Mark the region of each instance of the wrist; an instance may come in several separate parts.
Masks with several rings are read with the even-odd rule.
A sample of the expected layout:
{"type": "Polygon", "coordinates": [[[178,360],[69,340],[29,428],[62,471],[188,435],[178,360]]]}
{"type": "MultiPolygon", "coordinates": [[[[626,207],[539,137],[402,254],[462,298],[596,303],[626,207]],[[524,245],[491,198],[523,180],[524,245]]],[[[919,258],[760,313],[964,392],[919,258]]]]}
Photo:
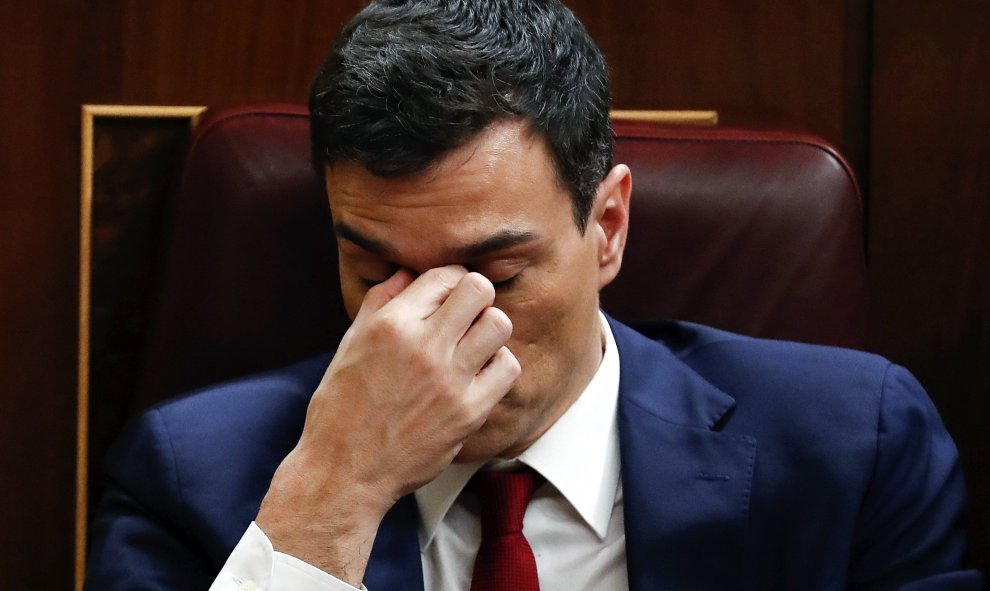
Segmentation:
{"type": "Polygon", "coordinates": [[[267,535],[275,550],[304,561],[356,587],[360,586],[370,552],[382,518],[391,505],[367,487],[355,485],[342,476],[326,475],[326,468],[316,471],[305,469],[306,464],[294,451],[279,467],[262,502],[255,520],[259,528],[267,535]]]}

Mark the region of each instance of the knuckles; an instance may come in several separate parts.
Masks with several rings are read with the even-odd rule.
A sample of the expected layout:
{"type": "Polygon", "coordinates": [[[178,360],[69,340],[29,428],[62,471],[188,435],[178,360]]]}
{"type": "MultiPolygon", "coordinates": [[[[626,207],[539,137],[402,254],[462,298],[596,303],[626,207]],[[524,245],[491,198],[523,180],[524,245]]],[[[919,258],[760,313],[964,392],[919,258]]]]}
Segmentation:
{"type": "Polygon", "coordinates": [[[405,338],[405,327],[407,324],[397,312],[381,310],[370,319],[368,324],[367,331],[370,336],[376,341],[383,343],[394,342],[405,338]]]}
{"type": "Polygon", "coordinates": [[[504,311],[498,308],[492,307],[488,307],[482,314],[481,321],[487,324],[490,328],[499,338],[502,343],[506,342],[511,337],[513,326],[511,321],[504,311]]]}
{"type": "Polygon", "coordinates": [[[499,350],[496,354],[496,361],[501,367],[507,377],[513,381],[521,375],[522,369],[518,360],[511,352],[508,348],[503,346],[499,350]]]}
{"type": "Polygon", "coordinates": [[[433,268],[424,272],[419,278],[427,281],[436,281],[448,291],[453,290],[467,273],[467,271],[464,267],[457,265],[451,265],[444,267],[433,268]]]}
{"type": "Polygon", "coordinates": [[[489,305],[494,301],[496,293],[492,282],[478,272],[471,272],[463,276],[460,280],[460,285],[473,290],[481,296],[489,305]]]}

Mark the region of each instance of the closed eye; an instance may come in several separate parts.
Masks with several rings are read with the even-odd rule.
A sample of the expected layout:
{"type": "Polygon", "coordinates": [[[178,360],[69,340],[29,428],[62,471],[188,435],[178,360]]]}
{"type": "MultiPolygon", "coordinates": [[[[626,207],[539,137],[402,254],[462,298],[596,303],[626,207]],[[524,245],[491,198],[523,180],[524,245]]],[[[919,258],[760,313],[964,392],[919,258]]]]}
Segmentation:
{"type": "MultiPolygon", "coordinates": [[[[493,287],[498,291],[506,291],[514,287],[519,277],[519,273],[502,281],[492,282],[493,287]]],[[[388,279],[373,279],[362,277],[358,277],[359,281],[367,288],[369,289],[386,281],[388,279]]]]}
{"type": "Polygon", "coordinates": [[[492,283],[497,292],[508,290],[512,288],[515,284],[518,278],[519,278],[519,274],[516,275],[504,280],[492,283]]]}

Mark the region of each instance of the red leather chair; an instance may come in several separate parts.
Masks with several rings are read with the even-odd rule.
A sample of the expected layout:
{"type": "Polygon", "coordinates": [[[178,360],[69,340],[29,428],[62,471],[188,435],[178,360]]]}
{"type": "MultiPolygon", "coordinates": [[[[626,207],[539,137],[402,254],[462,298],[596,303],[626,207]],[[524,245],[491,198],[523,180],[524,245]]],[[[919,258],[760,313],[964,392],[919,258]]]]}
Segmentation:
{"type": "MultiPolygon", "coordinates": [[[[621,320],[679,318],[706,323],[746,334],[856,347],[865,344],[866,275],[859,191],[850,168],[836,150],[819,138],[797,133],[715,128],[667,127],[616,121],[616,162],[627,163],[633,171],[632,219],[624,266],[618,280],[603,292],[603,308],[621,320]]],[[[332,348],[347,326],[337,286],[335,246],[325,194],[310,164],[307,114],[301,105],[256,105],[211,110],[196,130],[169,228],[169,243],[158,288],[137,404],[141,406],[188,389],[284,364],[310,353],[332,348]]]]}

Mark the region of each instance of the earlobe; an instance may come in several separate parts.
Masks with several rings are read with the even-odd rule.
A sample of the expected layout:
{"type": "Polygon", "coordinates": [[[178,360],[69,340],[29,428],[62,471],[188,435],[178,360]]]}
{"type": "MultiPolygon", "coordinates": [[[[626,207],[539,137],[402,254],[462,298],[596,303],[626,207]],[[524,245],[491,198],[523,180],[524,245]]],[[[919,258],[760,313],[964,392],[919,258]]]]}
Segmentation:
{"type": "Polygon", "coordinates": [[[631,172],[627,166],[621,164],[615,166],[600,184],[595,207],[596,237],[598,241],[599,289],[611,283],[620,270],[628,230],[629,206],[631,191],[631,172]]]}

